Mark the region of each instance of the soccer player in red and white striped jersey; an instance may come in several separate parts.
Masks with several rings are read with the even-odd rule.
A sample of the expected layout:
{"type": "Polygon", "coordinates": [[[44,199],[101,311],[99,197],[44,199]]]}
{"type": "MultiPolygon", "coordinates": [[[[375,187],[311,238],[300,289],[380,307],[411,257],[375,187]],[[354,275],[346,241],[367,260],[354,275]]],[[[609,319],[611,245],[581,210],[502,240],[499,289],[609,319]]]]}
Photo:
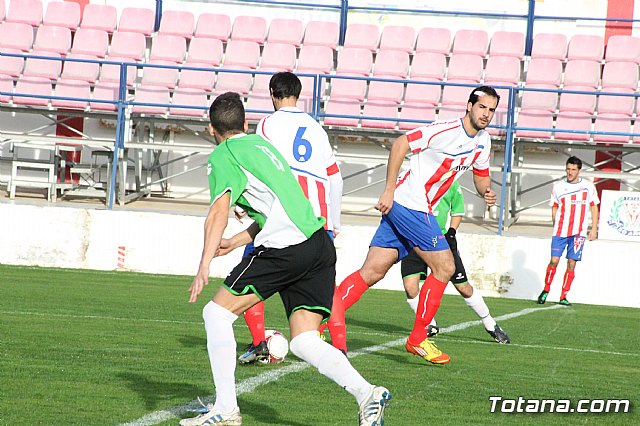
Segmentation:
{"type": "Polygon", "coordinates": [[[560,259],[566,248],[567,268],[564,276],[562,290],[559,304],[567,306],[572,305],[566,298],[574,279],[576,262],[581,260],[584,244],[587,237],[588,220],[591,215],[592,225],[587,238],[591,241],[597,239],[598,208],[599,200],[595,186],[590,181],[580,178],[582,162],[579,158],[572,156],[566,161],[566,178],[554,183],[552,190],[550,202],[552,209],[553,231],[551,253],[551,258],[545,274],[545,286],[538,298],[538,304],[545,304],[560,259]]]}

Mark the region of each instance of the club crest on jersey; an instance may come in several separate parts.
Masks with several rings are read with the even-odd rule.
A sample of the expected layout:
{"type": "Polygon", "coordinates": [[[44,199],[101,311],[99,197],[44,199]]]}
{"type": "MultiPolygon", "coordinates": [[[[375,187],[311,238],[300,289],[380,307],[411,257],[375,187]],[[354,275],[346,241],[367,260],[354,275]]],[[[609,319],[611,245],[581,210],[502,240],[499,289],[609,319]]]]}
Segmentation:
{"type": "Polygon", "coordinates": [[[579,252],[582,247],[584,243],[586,238],[584,237],[575,237],[573,242],[574,246],[574,252],[579,252]]]}

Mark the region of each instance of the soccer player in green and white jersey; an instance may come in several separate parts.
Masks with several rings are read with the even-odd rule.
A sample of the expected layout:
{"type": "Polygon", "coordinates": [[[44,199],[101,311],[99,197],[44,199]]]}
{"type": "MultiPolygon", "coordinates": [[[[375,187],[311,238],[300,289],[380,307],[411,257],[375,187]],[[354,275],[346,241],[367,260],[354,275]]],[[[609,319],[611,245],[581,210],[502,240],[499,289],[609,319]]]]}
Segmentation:
{"type": "MultiPolygon", "coordinates": [[[[454,258],[455,271],[450,280],[468,305],[481,319],[486,330],[498,343],[505,344],[511,343],[509,337],[496,322],[490,314],[489,309],[479,292],[475,291],[468,281],[465,269],[457,247],[456,233],[464,214],[464,199],[461,188],[458,182],[454,182],[433,209],[433,213],[443,234],[446,238],[454,258]]],[[[417,310],[420,281],[425,281],[428,267],[415,252],[411,251],[408,256],[403,259],[401,265],[401,271],[408,304],[415,313],[417,310]]],[[[434,318],[428,328],[428,337],[438,334],[439,330],[434,318]]]]}
{"type": "Polygon", "coordinates": [[[317,327],[330,316],[334,289],[336,255],[332,241],[324,229],[324,219],[317,217],[285,160],[275,147],[258,135],[248,135],[243,105],[238,94],[230,92],[216,97],[210,108],[211,131],[219,144],[208,159],[209,184],[212,203],[204,225],[204,246],[197,274],[192,282],[189,301],[194,303],[208,281],[210,263],[214,257],[223,255],[254,240],[256,248],[251,255],[243,258],[228,276],[203,311],[209,357],[216,390],[216,399],[207,413],[180,422],[182,426],[201,425],[242,425],[242,419],[237,402],[235,384],[236,350],[233,323],[243,311],[279,292],[290,324],[291,351],[352,394],[359,403],[359,425],[380,425],[391,394],[385,387],[371,385],[361,376],[339,350],[320,339],[317,327]],[[241,207],[255,221],[247,229],[228,239],[221,238],[228,222],[229,209],[234,205],[241,207]]]}

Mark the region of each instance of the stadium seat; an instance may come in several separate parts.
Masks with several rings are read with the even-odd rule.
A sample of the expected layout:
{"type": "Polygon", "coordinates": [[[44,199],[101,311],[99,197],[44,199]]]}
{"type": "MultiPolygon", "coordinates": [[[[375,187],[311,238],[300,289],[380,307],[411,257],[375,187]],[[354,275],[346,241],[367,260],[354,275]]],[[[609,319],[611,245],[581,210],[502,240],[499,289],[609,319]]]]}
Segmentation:
{"type": "MultiPolygon", "coordinates": [[[[556,121],[556,129],[563,130],[588,131],[592,131],[592,121],[591,114],[580,112],[561,112],[558,115],[556,121]]],[[[557,140],[569,140],[588,141],[591,136],[587,133],[573,133],[558,131],[556,131],[554,138],[557,140]]]]}
{"type": "MultiPolygon", "coordinates": [[[[521,110],[516,120],[516,127],[526,128],[549,129],[553,128],[553,115],[550,111],[531,109],[529,110],[521,110]]],[[[521,130],[519,129],[515,131],[517,137],[538,139],[536,138],[549,139],[551,136],[551,130],[521,130]]]]}
{"type": "MultiPolygon", "coordinates": [[[[560,113],[567,112],[577,112],[589,114],[594,114],[596,105],[596,95],[585,94],[567,93],[564,92],[560,94],[559,109],[560,113]]],[[[582,91],[593,91],[593,87],[579,86],[565,86],[563,90],[582,91]]]]}
{"type": "MultiPolygon", "coordinates": [[[[359,117],[360,115],[360,104],[359,102],[348,99],[333,98],[326,102],[324,110],[325,114],[354,116],[359,117]]],[[[337,117],[324,117],[324,125],[338,126],[357,127],[358,125],[359,118],[337,117]]]]}
{"type": "MultiPolygon", "coordinates": [[[[23,74],[26,78],[28,76],[32,77],[45,78],[53,81],[57,80],[60,75],[62,66],[62,62],[57,60],[33,58],[27,58],[23,74]]],[[[36,56],[59,57],[61,55],[50,52],[36,51],[34,50],[31,55],[36,56]]]]}
{"type": "Polygon", "coordinates": [[[81,28],[76,31],[71,49],[71,54],[81,54],[94,56],[98,58],[103,58],[106,56],[109,46],[109,40],[108,33],[103,30],[81,28]]]}
{"type": "Polygon", "coordinates": [[[469,30],[463,29],[457,31],[455,36],[452,50],[452,54],[455,55],[459,54],[476,55],[483,58],[486,56],[488,48],[488,35],[486,31],[480,30],[469,30]]]}
{"type": "Polygon", "coordinates": [[[247,111],[246,118],[249,120],[259,120],[265,116],[272,113],[274,109],[271,97],[268,93],[263,92],[259,93],[254,93],[250,96],[248,98],[245,108],[247,111]],[[255,112],[248,111],[250,110],[258,110],[255,112]],[[263,112],[257,112],[258,111],[265,111],[263,112]]]}
{"type": "Polygon", "coordinates": [[[264,46],[261,59],[260,66],[261,69],[265,68],[284,71],[293,71],[296,64],[296,48],[293,44],[273,43],[266,42],[264,46]]]}
{"type": "Polygon", "coordinates": [[[581,86],[597,88],[600,80],[600,63],[598,62],[587,60],[571,60],[567,62],[565,69],[564,82],[564,86],[581,86]]]}
{"type": "MultiPolygon", "coordinates": [[[[508,111],[506,107],[506,98],[502,98],[500,102],[504,102],[504,105],[499,105],[494,114],[491,126],[506,126],[507,122],[508,111]]],[[[489,135],[503,137],[506,133],[506,129],[502,128],[489,127],[486,129],[489,135]]]]}
{"type": "Polygon", "coordinates": [[[149,56],[149,61],[167,61],[180,64],[184,61],[186,54],[186,42],[185,38],[173,35],[165,35],[159,34],[153,38],[151,50],[149,56]]]}
{"type": "Polygon", "coordinates": [[[91,94],[90,84],[86,81],[65,79],[61,78],[57,83],[55,89],[54,96],[63,97],[85,99],[85,101],[77,100],[72,100],[52,99],[50,104],[54,107],[66,109],[78,109],[83,110],[88,107],[91,94]]]}
{"type": "MultiPolygon", "coordinates": [[[[635,98],[631,96],[625,96],[605,95],[601,94],[598,98],[598,115],[603,114],[607,114],[626,115],[627,117],[631,117],[634,111],[635,105],[635,98]]],[[[635,92],[629,89],[621,88],[607,88],[603,87],[602,91],[606,93],[618,93],[631,95],[635,92]]]]}
{"type": "MultiPolygon", "coordinates": [[[[453,106],[466,105],[468,102],[469,95],[473,87],[469,86],[461,86],[445,85],[443,88],[441,102],[443,106],[453,106]]],[[[472,81],[468,80],[456,80],[452,81],[448,80],[447,83],[464,84],[469,84],[477,87],[477,82],[472,81]]]]}
{"type": "Polygon", "coordinates": [[[363,111],[363,116],[361,124],[363,128],[393,129],[397,126],[398,108],[398,104],[394,102],[374,101],[369,100],[368,102],[364,104],[363,111]],[[388,118],[391,120],[376,120],[372,118],[363,118],[365,117],[388,118]]]}
{"type": "Polygon", "coordinates": [[[354,23],[347,26],[344,44],[344,48],[357,48],[366,49],[372,52],[376,51],[378,47],[380,35],[379,33],[378,26],[373,24],[362,24],[354,23]]]}
{"type": "Polygon", "coordinates": [[[328,46],[303,45],[300,49],[297,70],[298,73],[311,73],[328,74],[333,68],[333,50],[328,46]]]}
{"type": "MultiPolygon", "coordinates": [[[[177,85],[179,76],[179,70],[176,68],[161,68],[145,66],[143,69],[143,74],[141,84],[145,86],[151,86],[164,87],[172,90],[177,85]]],[[[176,66],[176,63],[170,61],[156,60],[152,60],[146,63],[149,65],[176,66]]]]}
{"type": "Polygon", "coordinates": [[[114,103],[96,102],[94,101],[106,101],[113,102],[118,100],[119,92],[119,87],[118,83],[110,82],[98,82],[94,88],[92,96],[92,102],[90,102],[90,109],[102,111],[116,111],[117,107],[114,103]]]}
{"type": "MultiPolygon", "coordinates": [[[[68,80],[76,80],[85,81],[91,83],[95,83],[98,77],[100,68],[100,64],[96,62],[84,62],[66,61],[63,68],[61,78],[68,80]]],[[[66,59],[77,59],[97,61],[97,57],[88,55],[71,53],[66,59]]]]}
{"type": "Polygon", "coordinates": [[[632,36],[616,35],[612,35],[608,40],[606,48],[605,61],[607,63],[615,61],[626,62],[640,63],[640,38],[632,36]]]}
{"type": "Polygon", "coordinates": [[[0,22],[4,21],[6,16],[6,7],[5,0],[0,0],[0,22]]]}
{"type": "Polygon", "coordinates": [[[11,49],[23,52],[29,52],[33,45],[34,38],[33,29],[30,25],[22,23],[17,23],[5,22],[0,25],[0,48],[4,51],[7,49],[11,49]]]}
{"type": "MultiPolygon", "coordinates": [[[[302,85],[301,97],[313,97],[314,83],[314,77],[300,75],[306,72],[303,70],[298,70],[296,74],[298,75],[301,81],[302,85]]],[[[325,88],[327,80],[320,78],[319,84],[321,85],[320,98],[324,96],[325,92],[325,88]]],[[[312,74],[317,73],[314,71],[308,73],[312,74]]]]}
{"type": "MultiPolygon", "coordinates": [[[[21,75],[24,68],[25,59],[20,57],[0,56],[0,76],[7,77],[5,76],[18,77],[21,75]]],[[[19,50],[6,48],[2,48],[3,53],[18,54],[23,54],[25,53],[19,50]]]]}
{"type": "Polygon", "coordinates": [[[174,91],[172,99],[172,105],[192,106],[205,108],[206,109],[188,108],[179,108],[173,106],[169,108],[169,116],[181,116],[202,117],[209,112],[207,110],[208,103],[207,92],[203,90],[195,89],[179,88],[174,91]]]}
{"type": "Polygon", "coordinates": [[[253,69],[257,68],[260,57],[260,47],[258,43],[250,41],[232,40],[227,44],[223,67],[227,68],[231,66],[236,66],[253,69]]]}
{"type": "MultiPolygon", "coordinates": [[[[139,85],[135,91],[134,102],[144,103],[165,104],[170,104],[171,102],[169,90],[167,88],[154,86],[147,86],[139,85]]],[[[168,106],[133,105],[132,113],[141,114],[166,114],[168,110],[168,106]]]]}
{"type": "Polygon", "coordinates": [[[442,105],[438,111],[438,120],[456,120],[461,118],[465,115],[466,111],[465,107],[461,105],[442,105]]]}
{"type": "Polygon", "coordinates": [[[50,78],[38,77],[22,77],[17,81],[13,100],[14,104],[38,106],[42,106],[44,107],[48,106],[52,92],[52,84],[50,78]],[[40,98],[20,96],[15,96],[18,94],[25,95],[27,94],[48,97],[46,98],[40,98]]]}
{"type": "Polygon", "coordinates": [[[639,81],[638,64],[631,62],[617,62],[612,61],[605,64],[603,72],[601,85],[603,89],[618,88],[623,88],[631,90],[636,90],[639,81]]]}
{"type": "Polygon", "coordinates": [[[303,22],[297,19],[292,19],[276,18],[271,21],[267,38],[267,43],[279,43],[290,44],[294,46],[299,47],[302,41],[303,35],[303,22]]]}
{"type": "MultiPolygon", "coordinates": [[[[484,84],[490,86],[514,86],[519,84],[521,78],[520,73],[520,60],[514,57],[502,56],[490,56],[486,65],[484,79],[484,84]]],[[[502,100],[506,102],[508,91],[505,89],[496,89],[502,100]]]]}
{"type": "Polygon", "coordinates": [[[44,25],[64,27],[74,31],[78,28],[81,16],[80,6],[77,2],[56,1],[48,3],[43,21],[44,25]]]}
{"type": "Polygon", "coordinates": [[[418,34],[416,42],[415,53],[428,52],[445,55],[449,55],[451,50],[451,44],[452,38],[450,29],[444,28],[422,28],[418,34]]]}
{"type": "Polygon", "coordinates": [[[489,57],[503,56],[514,57],[520,60],[523,58],[525,46],[525,38],[524,34],[519,32],[497,31],[492,35],[489,50],[489,57]]]}
{"type": "Polygon", "coordinates": [[[45,25],[41,25],[37,31],[36,38],[34,44],[34,50],[57,53],[64,56],[68,53],[71,46],[71,32],[68,28],[51,26],[45,25]]]}
{"type": "MultiPolygon", "coordinates": [[[[547,92],[523,90],[521,106],[522,111],[533,110],[538,110],[553,113],[556,111],[558,99],[558,92],[547,92]]],[[[554,90],[558,88],[550,85],[528,85],[526,89],[539,89],[554,90]]]]}
{"type": "MultiPolygon", "coordinates": [[[[367,80],[344,78],[330,78],[330,96],[345,99],[355,100],[362,102],[365,98],[367,87],[367,80]]],[[[337,74],[333,77],[350,77],[347,75],[337,74]]]]}
{"type": "Polygon", "coordinates": [[[231,20],[229,16],[224,14],[204,13],[199,15],[194,35],[195,37],[219,39],[223,42],[227,42],[231,32],[231,20]]]}
{"type": "Polygon", "coordinates": [[[410,79],[415,79],[426,78],[438,80],[443,80],[446,72],[446,59],[445,54],[429,52],[422,52],[414,54],[411,66],[410,75],[410,79]]]}
{"type": "Polygon", "coordinates": [[[276,69],[262,68],[261,66],[260,71],[264,72],[268,72],[268,74],[255,74],[254,79],[252,90],[252,94],[259,94],[262,96],[270,93],[269,84],[271,78],[275,72],[282,71],[281,69],[276,69]]]}
{"type": "MultiPolygon", "coordinates": [[[[608,132],[631,133],[631,120],[629,116],[617,114],[598,114],[595,120],[594,131],[599,132],[608,132]]],[[[630,138],[629,134],[625,136],[621,135],[615,135],[593,134],[593,140],[597,142],[628,143],[630,138]]]]}
{"type": "Polygon", "coordinates": [[[30,25],[33,27],[37,27],[42,23],[43,15],[43,6],[41,0],[12,0],[9,4],[6,17],[6,22],[22,23],[30,25]]]}
{"type": "Polygon", "coordinates": [[[141,61],[145,59],[146,44],[146,40],[144,35],[140,33],[126,32],[116,31],[112,37],[109,53],[109,58],[113,57],[126,58],[130,60],[141,61]]]}
{"type": "MultiPolygon", "coordinates": [[[[418,103],[423,104],[428,104],[436,107],[439,104],[441,96],[442,86],[437,84],[427,84],[409,83],[408,82],[404,99],[405,104],[409,103],[414,104],[418,103]]],[[[423,78],[425,79],[413,79],[433,83],[437,82],[436,80],[423,78]]]]}
{"type": "MultiPolygon", "coordinates": [[[[414,103],[405,103],[400,112],[400,119],[415,120],[434,121],[436,118],[435,109],[433,105],[414,103]]],[[[399,130],[410,130],[422,126],[428,123],[422,123],[407,121],[399,121],[399,130]]]]}
{"type": "Polygon", "coordinates": [[[531,58],[542,58],[553,59],[563,61],[566,59],[567,49],[567,39],[564,34],[548,33],[540,33],[535,36],[533,42],[531,56],[531,58]]]}
{"type": "Polygon", "coordinates": [[[84,9],[80,27],[84,29],[92,29],[104,31],[108,33],[112,33],[115,31],[117,23],[117,11],[115,7],[110,5],[94,4],[87,4],[84,9]]]}
{"type": "MultiPolygon", "coordinates": [[[[120,80],[120,70],[121,66],[118,64],[102,64],[100,72],[99,81],[102,83],[118,83],[120,80]]],[[[126,78],[128,86],[131,86],[134,82],[137,76],[137,70],[136,66],[128,65],[126,78]]],[[[127,63],[132,62],[129,58],[110,56],[107,61],[114,62],[123,62],[127,63]]]]}
{"type": "Polygon", "coordinates": [[[7,76],[0,74],[0,92],[4,92],[8,94],[0,94],[0,103],[8,103],[11,101],[14,88],[13,83],[13,79],[7,77],[7,76]]]}
{"type": "Polygon", "coordinates": [[[396,50],[385,50],[381,49],[376,56],[373,75],[376,76],[386,76],[400,78],[406,78],[409,73],[409,55],[407,52],[396,50]]]}
{"type": "MultiPolygon", "coordinates": [[[[397,82],[371,81],[370,83],[367,97],[368,101],[375,101],[392,102],[396,104],[400,104],[403,98],[404,88],[404,83],[401,81],[397,82]]],[[[390,78],[397,79],[397,77],[377,76],[380,78],[390,78]]]]}
{"type": "MultiPolygon", "coordinates": [[[[187,69],[183,69],[180,73],[179,87],[185,89],[195,89],[209,92],[213,91],[216,73],[209,71],[202,71],[187,69]]],[[[210,65],[205,63],[188,62],[184,65],[189,67],[198,68],[211,69],[210,65]]]]}
{"type": "Polygon", "coordinates": [[[188,11],[169,10],[164,12],[163,10],[160,25],[158,32],[161,35],[167,35],[181,37],[187,39],[192,39],[195,28],[195,19],[193,14],[188,11]]]}
{"type": "Polygon", "coordinates": [[[122,10],[118,27],[118,32],[125,32],[138,33],[148,37],[153,33],[155,24],[155,14],[153,10],[144,8],[130,7],[126,7],[122,10]]]}
{"type": "Polygon", "coordinates": [[[568,46],[567,59],[569,61],[577,60],[594,61],[599,63],[603,60],[604,46],[604,41],[602,36],[594,35],[588,35],[576,34],[571,39],[568,46]]]}
{"type": "MultiPolygon", "coordinates": [[[[215,90],[216,93],[223,93],[228,91],[232,91],[244,94],[249,93],[252,83],[252,75],[249,73],[221,72],[218,75],[215,90]]],[[[225,69],[245,71],[250,71],[250,69],[246,67],[236,66],[225,66],[225,69]]]]}
{"type": "Polygon", "coordinates": [[[380,50],[396,50],[408,53],[413,53],[416,40],[416,35],[414,27],[389,25],[383,29],[380,41],[380,50]]]}
{"type": "Polygon", "coordinates": [[[480,82],[482,77],[483,67],[483,60],[480,56],[468,54],[454,54],[451,58],[449,64],[447,76],[447,80],[466,80],[476,82],[480,82]]]}
{"type": "Polygon", "coordinates": [[[336,69],[336,73],[343,74],[366,76],[369,76],[373,63],[373,57],[371,51],[361,48],[350,48],[344,47],[339,54],[336,69]]]}
{"type": "Polygon", "coordinates": [[[216,67],[222,63],[223,53],[223,46],[221,40],[217,39],[209,38],[194,37],[189,44],[189,49],[186,62],[188,64],[193,63],[208,64],[209,66],[216,67]]]}
{"type": "Polygon", "coordinates": [[[323,21],[309,21],[306,26],[303,44],[305,46],[325,46],[335,50],[339,39],[339,26],[337,22],[323,21]]]}
{"type": "Polygon", "coordinates": [[[529,64],[526,77],[526,85],[535,84],[553,85],[551,86],[560,87],[562,75],[563,70],[561,61],[557,59],[545,58],[532,58],[529,64]]]}
{"type": "Polygon", "coordinates": [[[243,41],[252,42],[260,44],[263,44],[265,40],[267,31],[267,26],[265,18],[257,16],[237,16],[234,21],[231,33],[231,41],[243,41]]]}

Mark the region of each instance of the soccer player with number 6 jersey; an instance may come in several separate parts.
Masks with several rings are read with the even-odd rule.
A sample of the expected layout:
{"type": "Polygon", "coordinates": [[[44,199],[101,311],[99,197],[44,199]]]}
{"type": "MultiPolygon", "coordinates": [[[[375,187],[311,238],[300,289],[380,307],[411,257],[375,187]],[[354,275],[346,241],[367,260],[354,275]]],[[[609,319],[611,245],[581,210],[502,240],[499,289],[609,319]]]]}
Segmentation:
{"type": "Polygon", "coordinates": [[[597,238],[598,210],[599,199],[593,182],[580,178],[582,162],[579,158],[572,156],[566,161],[566,178],[554,183],[551,195],[550,204],[552,208],[553,232],[551,248],[551,258],[545,274],[545,286],[538,298],[538,303],[542,305],[546,302],[556,271],[560,258],[566,250],[567,268],[564,276],[559,305],[570,306],[567,296],[575,276],[576,263],[581,260],[584,246],[587,236],[588,217],[590,212],[592,227],[588,234],[588,238],[591,242],[597,238]]]}

